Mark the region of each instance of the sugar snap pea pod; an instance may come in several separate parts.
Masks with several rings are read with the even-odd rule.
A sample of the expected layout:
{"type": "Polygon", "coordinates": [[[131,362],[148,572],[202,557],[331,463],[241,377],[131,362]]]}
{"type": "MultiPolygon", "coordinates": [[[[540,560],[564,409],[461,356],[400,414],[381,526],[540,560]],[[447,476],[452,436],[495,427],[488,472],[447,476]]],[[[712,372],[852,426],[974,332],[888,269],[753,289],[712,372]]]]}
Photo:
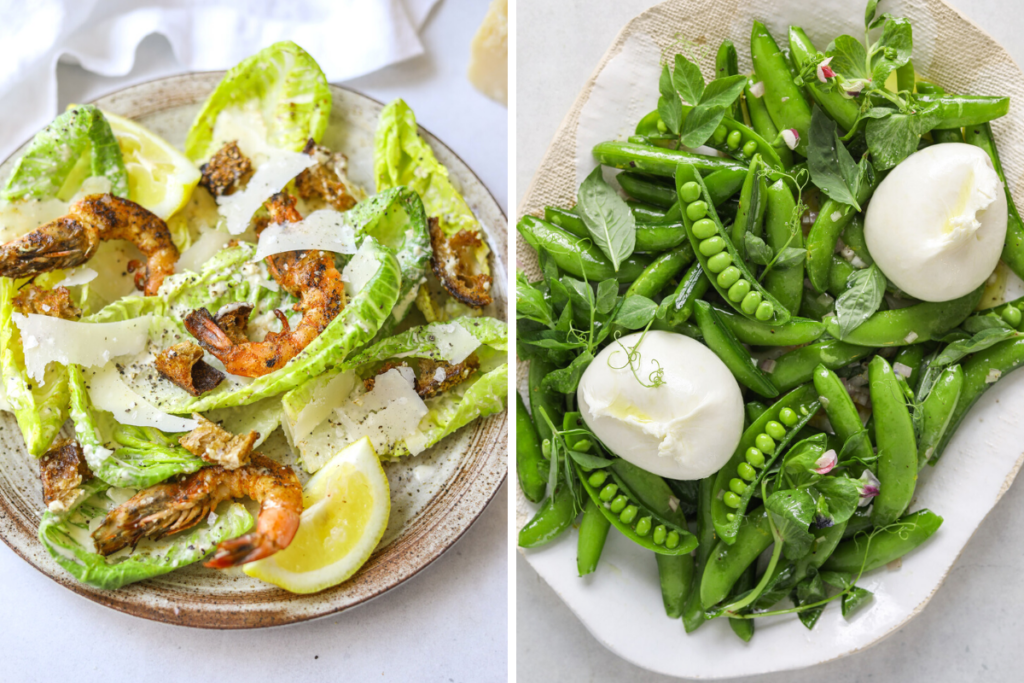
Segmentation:
{"type": "MultiPolygon", "coordinates": [[[[839,92],[828,88],[823,84],[816,81],[812,81],[804,85],[816,103],[834,120],[846,131],[850,131],[855,126],[860,114],[858,101],[854,99],[848,99],[839,92]]],[[[796,26],[790,26],[788,35],[789,41],[790,55],[798,72],[814,59],[818,51],[803,29],[796,26]]]]}
{"type": "Polygon", "coordinates": [[[553,493],[546,498],[535,515],[520,531],[518,535],[518,543],[520,547],[529,548],[542,546],[553,540],[567,529],[577,517],[576,499],[567,486],[560,482],[553,493]]]}
{"type": "MultiPolygon", "coordinates": [[[[874,347],[899,346],[930,341],[943,335],[959,325],[974,311],[982,297],[984,285],[964,296],[947,302],[924,302],[903,308],[876,312],[842,339],[845,343],[874,347]]],[[[829,334],[840,339],[838,322],[834,316],[825,320],[829,334]]]]}
{"type": "MultiPolygon", "coordinates": [[[[721,44],[716,54],[716,79],[737,75],[739,73],[738,68],[738,56],[734,44],[729,40],[724,40],[721,44]]],[[[743,119],[739,98],[737,98],[727,110],[726,117],[740,121],[743,119]]]]}
{"type": "MultiPolygon", "coordinates": [[[[756,586],[756,563],[751,563],[734,585],[729,597],[736,597],[756,586]]],[[[730,618],[729,623],[733,631],[739,638],[745,642],[749,642],[754,634],[754,619],[730,618]]]]}
{"type": "Polygon", "coordinates": [[[657,511],[646,506],[619,475],[610,468],[588,471],[576,464],[576,468],[584,488],[599,510],[613,526],[631,541],[656,553],[670,555],[681,555],[690,553],[697,545],[697,539],[682,525],[677,524],[657,511]]]}
{"type": "Polygon", "coordinates": [[[893,363],[894,371],[901,375],[901,368],[897,368],[895,364],[900,364],[910,370],[910,375],[905,378],[909,387],[915,391],[920,378],[920,370],[926,350],[924,345],[912,345],[901,347],[893,359],[893,363]]]}
{"type": "Polygon", "coordinates": [[[787,391],[812,379],[814,370],[820,363],[833,371],[872,354],[873,348],[850,344],[833,339],[829,339],[789,351],[778,358],[770,374],[771,380],[780,391],[787,391]]]}
{"type": "Polygon", "coordinates": [[[549,254],[560,269],[574,276],[587,279],[595,282],[611,278],[626,283],[634,281],[652,261],[649,257],[634,254],[622,261],[617,272],[593,243],[585,238],[579,238],[560,228],[528,214],[518,221],[517,228],[529,245],[536,250],[543,249],[549,254]]]}
{"type": "MultiPolygon", "coordinates": [[[[844,204],[828,198],[821,206],[818,215],[807,236],[807,253],[806,260],[807,274],[814,289],[819,292],[827,291],[829,284],[829,271],[832,265],[836,245],[840,235],[853,219],[856,212],[852,205],[844,204]]],[[[868,172],[857,196],[858,202],[863,205],[874,191],[884,174],[874,172],[870,165],[868,172]]]]}
{"type": "Polygon", "coordinates": [[[588,237],[588,232],[585,224],[580,216],[571,210],[548,206],[544,211],[544,220],[578,237],[588,237]]]}
{"type": "Polygon", "coordinates": [[[773,539],[766,510],[763,506],[744,517],[732,544],[726,544],[723,539],[718,542],[712,551],[702,577],[700,588],[701,603],[706,610],[724,600],[729,594],[730,590],[743,573],[772,543],[773,539]]]}
{"type": "Polygon", "coordinates": [[[676,619],[682,616],[685,603],[693,580],[694,564],[692,555],[669,555],[655,554],[657,563],[664,608],[668,617],[676,619]]]}
{"type": "MultiPolygon", "coordinates": [[[[794,213],[796,205],[793,195],[786,183],[780,180],[771,185],[767,191],[767,207],[765,223],[765,231],[766,241],[777,255],[785,248],[803,248],[803,234],[799,219],[794,220],[794,213]]],[[[804,262],[785,268],[773,267],[761,276],[765,287],[788,311],[798,311],[803,294],[804,272],[804,262]]]]}
{"type": "Polygon", "coordinates": [[[660,223],[666,221],[666,210],[657,206],[628,199],[626,203],[637,222],[654,223],[660,223]]]}
{"type": "Polygon", "coordinates": [[[759,171],[762,163],[760,155],[756,154],[751,160],[749,168],[740,193],[739,206],[732,228],[731,237],[734,245],[740,254],[745,254],[744,241],[744,235],[748,232],[759,237],[763,231],[763,223],[768,197],[766,180],[759,171]]]}
{"type": "Polygon", "coordinates": [[[930,111],[933,128],[941,129],[964,128],[989,122],[1008,114],[1010,102],[1008,97],[949,95],[936,96],[935,95],[917,95],[917,101],[927,108],[931,105],[935,106],[934,110],[930,111]]]}
{"type": "Polygon", "coordinates": [[[870,530],[872,527],[870,507],[858,507],[857,509],[848,521],[842,536],[843,540],[849,539],[862,531],[870,530]]]}
{"type": "Polygon", "coordinates": [[[725,544],[731,545],[735,540],[749,500],[757,490],[758,483],[773,461],[777,458],[817,411],[820,406],[815,388],[808,384],[791,392],[780,399],[761,415],[744,431],[739,443],[730,459],[715,476],[711,505],[711,517],[716,532],[725,544]],[[732,488],[740,488],[740,484],[744,486],[742,494],[732,488]]]}
{"type": "Polygon", "coordinates": [[[850,277],[856,270],[849,262],[837,255],[833,255],[831,265],[828,276],[828,293],[834,297],[838,298],[847,288],[847,283],[850,277]]]}
{"type": "Polygon", "coordinates": [[[932,387],[920,408],[922,412],[921,429],[918,441],[919,468],[933,456],[938,445],[949,427],[964,385],[964,374],[961,366],[957,364],[945,368],[932,387]]]}
{"type": "Polygon", "coordinates": [[[779,392],[766,375],[754,363],[749,353],[730,330],[721,322],[709,303],[698,299],[694,304],[695,319],[702,333],[705,343],[726,365],[739,383],[765,397],[774,398],[779,392]]]}
{"type": "Polygon", "coordinates": [[[856,214],[847,225],[842,234],[843,241],[866,266],[870,266],[874,263],[866,244],[866,240],[864,234],[864,219],[863,214],[856,214]]]}
{"type": "MultiPolygon", "coordinates": [[[[775,141],[778,136],[778,129],[773,122],[763,99],[763,90],[760,96],[753,93],[752,89],[758,82],[755,76],[750,76],[747,81],[744,91],[744,97],[753,130],[765,140],[771,142],[775,141]]],[[[783,145],[774,148],[779,157],[784,169],[790,168],[793,163],[792,151],[787,147],[783,145]]]]}
{"type": "Polygon", "coordinates": [[[699,262],[694,262],[680,281],[675,291],[664,299],[659,307],[659,316],[665,324],[674,327],[688,321],[693,311],[694,301],[702,297],[710,286],[710,282],[701,267],[699,262]]]}
{"type": "Polygon", "coordinates": [[[768,410],[768,406],[758,401],[750,401],[745,404],[745,414],[748,424],[753,422],[768,410]]]}
{"type": "Polygon", "coordinates": [[[711,511],[715,474],[701,480],[699,484],[697,510],[697,536],[699,544],[694,555],[694,574],[683,611],[683,622],[685,631],[689,633],[699,627],[706,619],[700,598],[700,585],[705,567],[715,544],[715,531],[711,511]]]}
{"type": "Polygon", "coordinates": [[[610,469],[622,486],[626,488],[634,499],[641,505],[657,514],[660,518],[665,519],[680,527],[686,527],[686,516],[678,506],[673,507],[674,493],[664,478],[647,471],[621,458],[613,461],[610,469]]]}
{"type": "Polygon", "coordinates": [[[654,181],[644,176],[627,172],[618,174],[617,179],[621,187],[634,199],[667,209],[677,202],[675,189],[654,181]]]}
{"type": "Polygon", "coordinates": [[[942,454],[959,425],[975,402],[992,386],[1000,379],[1024,364],[1024,337],[1003,341],[985,350],[971,355],[962,365],[964,376],[963,386],[954,412],[945,433],[929,462],[934,465],[942,454]]]}
{"type": "Polygon", "coordinates": [[[882,527],[897,520],[909,505],[916,487],[918,465],[917,460],[917,445],[912,421],[903,392],[889,363],[881,356],[875,356],[869,365],[869,385],[875,428],[875,442],[878,446],[877,475],[880,482],[879,493],[873,500],[872,511],[872,521],[875,526],[882,527]]]}
{"type": "Polygon", "coordinates": [[[577,546],[577,563],[579,576],[582,577],[596,570],[611,524],[600,511],[597,504],[588,497],[585,502],[579,530],[577,546]]]}
{"type": "Polygon", "coordinates": [[[528,373],[529,396],[533,422],[542,444],[546,440],[550,441],[552,437],[552,431],[548,423],[541,415],[542,410],[554,425],[561,424],[563,419],[564,405],[564,398],[562,394],[541,388],[544,378],[558,368],[554,364],[542,359],[532,359],[530,363],[528,373]]]}
{"type": "Polygon", "coordinates": [[[835,302],[834,298],[827,293],[820,293],[815,292],[809,288],[805,287],[805,291],[801,303],[801,308],[798,314],[802,317],[815,320],[821,320],[834,312],[834,308],[835,302]]]}
{"type": "Polygon", "coordinates": [[[745,165],[730,159],[708,156],[682,150],[673,150],[627,142],[608,141],[597,144],[592,151],[594,157],[599,163],[616,168],[639,171],[663,177],[674,177],[676,168],[681,165],[690,165],[703,174],[721,170],[733,170],[746,171],[745,165]]]}
{"type": "Polygon", "coordinates": [[[861,571],[870,571],[902,557],[922,544],[936,532],[943,522],[943,518],[927,509],[923,509],[901,517],[898,524],[870,535],[866,534],[859,534],[841,543],[821,568],[830,571],[857,573],[861,571]]]}
{"type": "Polygon", "coordinates": [[[548,464],[541,451],[541,442],[533,422],[528,412],[520,394],[516,392],[517,401],[516,416],[517,429],[516,436],[516,467],[519,483],[528,500],[535,502],[539,502],[543,499],[546,488],[548,464]]]}
{"type": "Polygon", "coordinates": [[[989,124],[984,124],[968,126],[964,132],[966,142],[981,148],[987,152],[1002,183],[1007,202],[1008,211],[1007,232],[1001,257],[1014,273],[1020,277],[1024,277],[1024,224],[1019,213],[1011,194],[989,124]]]}
{"type": "Polygon", "coordinates": [[[824,323],[805,318],[792,317],[788,323],[781,325],[775,325],[745,318],[718,306],[712,306],[719,319],[742,343],[757,346],[797,346],[811,343],[821,337],[825,330],[824,323]]]}
{"type": "Polygon", "coordinates": [[[770,321],[776,324],[785,324],[790,318],[790,312],[764,288],[747,268],[718,217],[716,210],[712,207],[707,190],[696,168],[683,164],[676,175],[677,192],[680,198],[684,225],[702,268],[719,294],[744,316],[764,322],[770,321]]]}
{"type": "Polygon", "coordinates": [[[671,223],[655,224],[636,223],[635,251],[650,254],[658,253],[675,248],[687,241],[686,231],[681,221],[671,223]]]}
{"type": "Polygon", "coordinates": [[[716,207],[722,206],[740,190],[747,172],[734,169],[724,169],[710,173],[703,178],[712,200],[716,207]]]}
{"type": "Polygon", "coordinates": [[[795,83],[785,56],[779,49],[776,42],[762,22],[754,21],[751,38],[751,55],[757,79],[764,84],[764,100],[773,121],[778,129],[795,129],[799,137],[795,151],[803,156],[807,156],[807,144],[811,118],[811,110],[801,90],[795,83]]]}
{"type": "Polygon", "coordinates": [[[692,246],[687,241],[678,247],[657,257],[630,286],[627,290],[625,297],[636,295],[653,298],[657,295],[688,265],[695,260],[692,246]]]}
{"type": "MultiPolygon", "coordinates": [[[[864,429],[863,423],[853,401],[838,376],[824,365],[819,365],[814,369],[813,382],[823,407],[836,434],[844,443],[864,429]]],[[[852,454],[866,461],[872,457],[874,452],[870,438],[863,438],[852,454]]]]}
{"type": "MultiPolygon", "coordinates": [[[[777,170],[782,170],[783,166],[777,150],[766,140],[737,119],[725,118],[705,143],[705,145],[724,153],[748,165],[754,154],[760,155],[768,167],[777,170]]],[[[642,125],[645,129],[649,129],[652,125],[658,129],[662,126],[660,116],[656,110],[644,117],[637,129],[638,133],[642,125]]],[[[693,109],[689,105],[682,105],[684,118],[693,109]]]]}

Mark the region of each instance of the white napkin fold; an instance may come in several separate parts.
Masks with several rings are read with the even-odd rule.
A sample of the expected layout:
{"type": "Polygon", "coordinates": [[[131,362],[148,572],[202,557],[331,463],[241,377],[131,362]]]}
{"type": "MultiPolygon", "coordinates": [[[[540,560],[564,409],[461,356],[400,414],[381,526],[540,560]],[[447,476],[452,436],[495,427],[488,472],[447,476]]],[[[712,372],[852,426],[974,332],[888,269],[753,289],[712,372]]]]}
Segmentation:
{"type": "Polygon", "coordinates": [[[351,79],[425,52],[417,35],[437,0],[244,0],[31,0],[0,0],[0,137],[0,149],[5,155],[20,145],[57,114],[56,64],[64,54],[78,60],[84,68],[105,76],[121,76],[131,72],[137,46],[148,34],[159,33],[167,38],[183,71],[225,69],[280,39],[295,41],[316,59],[331,83],[351,79]]]}

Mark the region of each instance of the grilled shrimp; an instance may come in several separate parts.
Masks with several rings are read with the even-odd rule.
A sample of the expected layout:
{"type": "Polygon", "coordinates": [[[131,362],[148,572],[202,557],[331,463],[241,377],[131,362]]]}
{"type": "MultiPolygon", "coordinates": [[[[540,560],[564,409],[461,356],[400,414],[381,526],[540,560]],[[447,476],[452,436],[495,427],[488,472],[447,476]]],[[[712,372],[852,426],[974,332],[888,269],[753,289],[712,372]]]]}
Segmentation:
{"type": "Polygon", "coordinates": [[[108,513],[102,523],[92,534],[97,552],[105,556],[136,543],[143,537],[158,539],[190,528],[200,523],[224,500],[248,497],[261,503],[255,530],[237,538],[221,542],[205,565],[214,568],[226,568],[265,558],[287,547],[291,542],[298,528],[303,507],[301,485],[293,470],[258,453],[253,453],[249,464],[231,471],[219,466],[204,468],[176,483],[164,483],[146,489],[108,513]]]}
{"type": "Polygon", "coordinates": [[[92,257],[101,241],[119,239],[130,241],[146,256],[147,263],[135,276],[136,287],[143,290],[147,296],[155,295],[165,277],[173,273],[179,254],[165,222],[134,202],[108,194],[94,194],[85,197],[71,205],[68,214],[42,226],[0,247],[0,276],[14,278],[28,277],[52,270],[82,265],[92,257]]]}
{"type": "MultiPolygon", "coordinates": [[[[221,361],[230,374],[259,378],[280,368],[297,355],[323,331],[346,305],[344,286],[331,253],[315,250],[306,250],[273,255],[266,258],[272,276],[287,292],[300,299],[293,309],[303,312],[303,318],[293,330],[282,312],[274,311],[284,327],[280,333],[268,333],[263,342],[248,341],[244,336],[244,321],[234,320],[230,326],[223,326],[204,308],[193,311],[184,320],[185,326],[204,348],[221,361]]],[[[303,219],[295,207],[296,199],[283,191],[270,199],[266,205],[275,223],[297,222],[303,219]]]]}

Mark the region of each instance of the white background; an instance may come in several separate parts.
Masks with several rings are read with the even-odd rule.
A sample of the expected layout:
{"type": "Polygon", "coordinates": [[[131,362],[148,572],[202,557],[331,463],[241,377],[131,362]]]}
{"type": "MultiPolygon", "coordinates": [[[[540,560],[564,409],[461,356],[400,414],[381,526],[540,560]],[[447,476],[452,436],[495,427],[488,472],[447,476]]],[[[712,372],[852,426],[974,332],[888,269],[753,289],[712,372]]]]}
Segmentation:
{"type": "MultiPolygon", "coordinates": [[[[203,631],[159,624],[121,614],[81,598],[42,576],[0,542],[0,681],[23,683],[31,681],[89,683],[95,681],[228,681],[433,681],[448,683],[505,681],[507,676],[507,533],[508,521],[507,486],[503,486],[483,515],[451,550],[407,583],[373,601],[342,614],[294,626],[241,632],[203,631]]],[[[401,95],[416,112],[418,121],[452,148],[473,169],[507,212],[507,110],[478,94],[465,79],[470,43],[488,5],[484,0],[442,0],[421,34],[428,54],[344,84],[383,102],[401,95]]],[[[88,101],[130,84],[182,72],[164,38],[152,35],[139,46],[135,69],[124,78],[101,78],[72,65],[61,65],[58,71],[60,110],[68,103],[88,101]]],[[[0,147],[24,142],[5,140],[0,130],[0,147]]]]}
{"type": "MultiPolygon", "coordinates": [[[[819,683],[984,681],[993,683],[1024,680],[1020,659],[1024,636],[1024,483],[1018,482],[991,512],[923,613],[887,640],[865,652],[810,669],[739,680],[763,683],[819,683]]],[[[655,2],[648,0],[519,0],[517,7],[517,122],[516,203],[520,200],[560,122],[621,26],[655,2]]],[[[519,680],[528,683],[631,681],[667,681],[673,679],[648,673],[615,656],[598,643],[520,555],[516,567],[517,631],[516,667],[519,680]]],[[[948,0],[953,5],[1004,45],[1018,64],[1024,64],[1024,44],[1019,40],[1024,27],[1024,4],[1016,0],[948,0]]]]}

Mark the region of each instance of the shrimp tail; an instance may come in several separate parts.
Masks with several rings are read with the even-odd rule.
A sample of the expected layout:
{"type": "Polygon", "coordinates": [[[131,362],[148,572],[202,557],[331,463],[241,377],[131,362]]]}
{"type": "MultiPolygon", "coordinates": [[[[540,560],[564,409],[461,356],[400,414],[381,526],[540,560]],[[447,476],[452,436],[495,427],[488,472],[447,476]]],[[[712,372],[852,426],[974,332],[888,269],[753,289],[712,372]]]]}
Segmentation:
{"type": "Polygon", "coordinates": [[[64,216],[0,247],[0,276],[12,278],[28,277],[52,270],[78,266],[89,260],[97,249],[99,242],[96,232],[70,216],[64,216]]]}
{"type": "Polygon", "coordinates": [[[203,565],[209,568],[222,569],[237,566],[264,558],[274,554],[280,549],[268,536],[258,531],[254,531],[239,537],[221,542],[212,556],[203,565]]]}
{"type": "Polygon", "coordinates": [[[206,308],[199,308],[188,314],[183,321],[185,327],[197,340],[199,344],[212,354],[218,356],[229,351],[236,342],[219,326],[214,318],[206,308]]]}

